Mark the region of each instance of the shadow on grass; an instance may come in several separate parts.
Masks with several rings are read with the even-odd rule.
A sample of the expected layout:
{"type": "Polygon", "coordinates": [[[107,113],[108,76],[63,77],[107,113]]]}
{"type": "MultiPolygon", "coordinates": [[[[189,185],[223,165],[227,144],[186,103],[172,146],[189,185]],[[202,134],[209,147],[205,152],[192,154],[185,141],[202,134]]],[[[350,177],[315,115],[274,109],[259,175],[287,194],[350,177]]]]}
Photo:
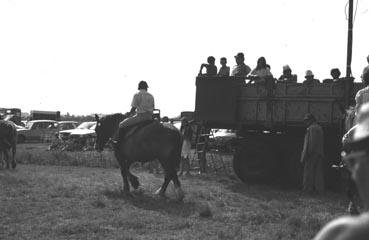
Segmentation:
{"type": "Polygon", "coordinates": [[[29,184],[26,180],[20,179],[16,176],[15,175],[17,171],[17,169],[1,169],[0,172],[0,183],[5,186],[18,185],[25,186],[29,186],[29,184]]]}
{"type": "Polygon", "coordinates": [[[142,193],[137,194],[133,193],[134,194],[129,195],[120,190],[106,190],[102,193],[109,199],[117,200],[122,199],[136,207],[146,210],[156,211],[164,213],[171,215],[183,217],[188,217],[196,211],[196,204],[193,202],[189,202],[177,201],[173,199],[167,198],[156,198],[155,196],[142,193]]]}
{"type": "Polygon", "coordinates": [[[247,184],[240,182],[236,183],[230,184],[225,185],[228,189],[235,193],[238,193],[248,197],[251,197],[257,199],[269,201],[272,200],[285,200],[291,198],[296,198],[301,196],[301,193],[295,189],[285,188],[274,184],[270,185],[252,184],[247,184]]]}

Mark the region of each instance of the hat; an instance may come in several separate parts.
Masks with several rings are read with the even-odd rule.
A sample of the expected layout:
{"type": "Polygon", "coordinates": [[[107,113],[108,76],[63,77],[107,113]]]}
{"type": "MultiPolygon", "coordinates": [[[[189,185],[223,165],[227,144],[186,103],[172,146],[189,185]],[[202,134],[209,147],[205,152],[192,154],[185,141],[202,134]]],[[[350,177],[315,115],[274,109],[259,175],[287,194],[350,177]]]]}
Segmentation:
{"type": "Polygon", "coordinates": [[[305,77],[312,76],[313,78],[314,75],[312,71],[311,70],[307,70],[305,74],[305,77]]]}
{"type": "Polygon", "coordinates": [[[288,66],[290,65],[284,65],[283,67],[283,71],[290,70],[292,69],[288,66]]]}
{"type": "Polygon", "coordinates": [[[340,70],[337,68],[332,68],[331,71],[331,75],[337,75],[339,77],[341,74],[340,70]]]}
{"type": "Polygon", "coordinates": [[[237,53],[238,54],[234,57],[236,58],[240,58],[238,57],[244,58],[244,54],[241,52],[237,53]]]}
{"type": "Polygon", "coordinates": [[[316,120],[316,119],[314,115],[310,113],[306,113],[308,114],[305,114],[304,119],[304,121],[311,120],[317,121],[316,120]]]}
{"type": "Polygon", "coordinates": [[[147,89],[148,87],[148,83],[147,85],[146,81],[140,81],[138,87],[139,91],[141,89],[147,89]]]}

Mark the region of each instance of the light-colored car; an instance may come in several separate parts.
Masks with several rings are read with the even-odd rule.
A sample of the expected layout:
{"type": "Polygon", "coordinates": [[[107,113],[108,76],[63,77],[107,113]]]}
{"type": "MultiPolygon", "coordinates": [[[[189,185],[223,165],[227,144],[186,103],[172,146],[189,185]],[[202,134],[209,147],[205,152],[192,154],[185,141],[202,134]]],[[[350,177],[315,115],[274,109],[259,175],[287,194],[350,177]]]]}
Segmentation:
{"type": "Polygon", "coordinates": [[[87,150],[93,149],[96,138],[95,128],[96,126],[96,122],[84,122],[77,127],[78,128],[68,130],[60,131],[59,134],[59,138],[61,142],[62,140],[63,146],[62,150],[72,151],[76,151],[87,150]]]}
{"type": "Polygon", "coordinates": [[[23,143],[27,141],[44,142],[50,142],[54,136],[57,131],[58,133],[58,125],[57,121],[49,120],[32,120],[34,121],[29,121],[23,129],[21,128],[17,128],[18,139],[18,143],[23,143]]]}
{"type": "Polygon", "coordinates": [[[96,122],[92,121],[94,122],[84,122],[82,123],[74,129],[64,130],[59,132],[59,138],[63,140],[67,140],[73,138],[94,138],[96,135],[95,131],[96,123],[96,122]]]}
{"type": "Polygon", "coordinates": [[[237,137],[236,133],[234,130],[224,129],[212,129],[211,136],[210,134],[209,140],[209,144],[210,148],[214,148],[225,152],[232,152],[234,149],[235,144],[235,140],[237,137]]]}
{"type": "Polygon", "coordinates": [[[78,124],[78,122],[74,121],[59,121],[58,123],[58,127],[59,131],[68,130],[77,128],[78,124]]]}

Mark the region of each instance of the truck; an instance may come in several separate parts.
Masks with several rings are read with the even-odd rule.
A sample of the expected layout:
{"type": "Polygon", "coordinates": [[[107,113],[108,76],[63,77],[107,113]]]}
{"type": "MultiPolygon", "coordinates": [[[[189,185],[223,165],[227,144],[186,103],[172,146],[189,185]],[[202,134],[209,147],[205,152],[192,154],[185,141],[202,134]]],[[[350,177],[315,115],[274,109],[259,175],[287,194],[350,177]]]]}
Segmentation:
{"type": "Polygon", "coordinates": [[[302,181],[302,166],[300,159],[306,128],[303,121],[305,114],[312,113],[324,130],[325,154],[324,168],[325,181],[328,188],[335,188],[340,174],[330,166],[340,163],[341,140],[345,130],[344,124],[346,115],[346,109],[354,104],[355,93],[362,87],[362,83],[354,83],[352,78],[346,78],[339,83],[324,83],[309,85],[301,83],[278,83],[271,79],[262,84],[249,84],[245,78],[231,77],[196,77],[195,121],[203,125],[205,129],[219,128],[235,130],[237,134],[236,147],[233,157],[233,169],[237,176],[244,182],[267,182],[279,180],[298,186],[302,181]]]}
{"type": "Polygon", "coordinates": [[[49,120],[60,121],[60,111],[47,111],[31,110],[30,113],[30,120],[49,120]]]}
{"type": "Polygon", "coordinates": [[[21,117],[21,109],[17,108],[0,108],[0,115],[1,115],[3,119],[9,120],[20,126],[21,124],[22,126],[21,117]]]}

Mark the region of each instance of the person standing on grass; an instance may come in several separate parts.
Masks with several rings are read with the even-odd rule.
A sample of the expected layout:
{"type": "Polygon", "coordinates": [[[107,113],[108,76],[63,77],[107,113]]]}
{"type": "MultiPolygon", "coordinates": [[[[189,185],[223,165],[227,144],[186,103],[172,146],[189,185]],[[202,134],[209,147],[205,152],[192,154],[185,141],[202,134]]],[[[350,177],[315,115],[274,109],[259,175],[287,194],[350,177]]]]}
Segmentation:
{"type": "Polygon", "coordinates": [[[192,127],[188,120],[183,118],[182,122],[181,131],[183,138],[182,152],[181,157],[180,170],[179,175],[183,175],[183,171],[186,171],[185,175],[190,175],[190,163],[191,147],[191,143],[193,132],[192,127]]]}
{"type": "Polygon", "coordinates": [[[365,240],[369,239],[369,103],[365,103],[360,109],[358,115],[358,124],[354,132],[352,141],[346,143],[346,148],[350,149],[349,153],[342,152],[342,158],[351,173],[351,177],[355,181],[359,194],[364,206],[364,210],[359,216],[351,216],[341,217],[331,221],[318,232],[314,239],[315,240],[365,240]]]}
{"type": "Polygon", "coordinates": [[[323,130],[317,122],[315,116],[309,113],[305,115],[304,120],[305,125],[306,124],[307,128],[304,141],[303,150],[301,156],[301,161],[304,165],[303,182],[303,192],[307,194],[320,194],[324,192],[324,184],[323,171],[322,167],[324,158],[324,137],[323,130]]]}

